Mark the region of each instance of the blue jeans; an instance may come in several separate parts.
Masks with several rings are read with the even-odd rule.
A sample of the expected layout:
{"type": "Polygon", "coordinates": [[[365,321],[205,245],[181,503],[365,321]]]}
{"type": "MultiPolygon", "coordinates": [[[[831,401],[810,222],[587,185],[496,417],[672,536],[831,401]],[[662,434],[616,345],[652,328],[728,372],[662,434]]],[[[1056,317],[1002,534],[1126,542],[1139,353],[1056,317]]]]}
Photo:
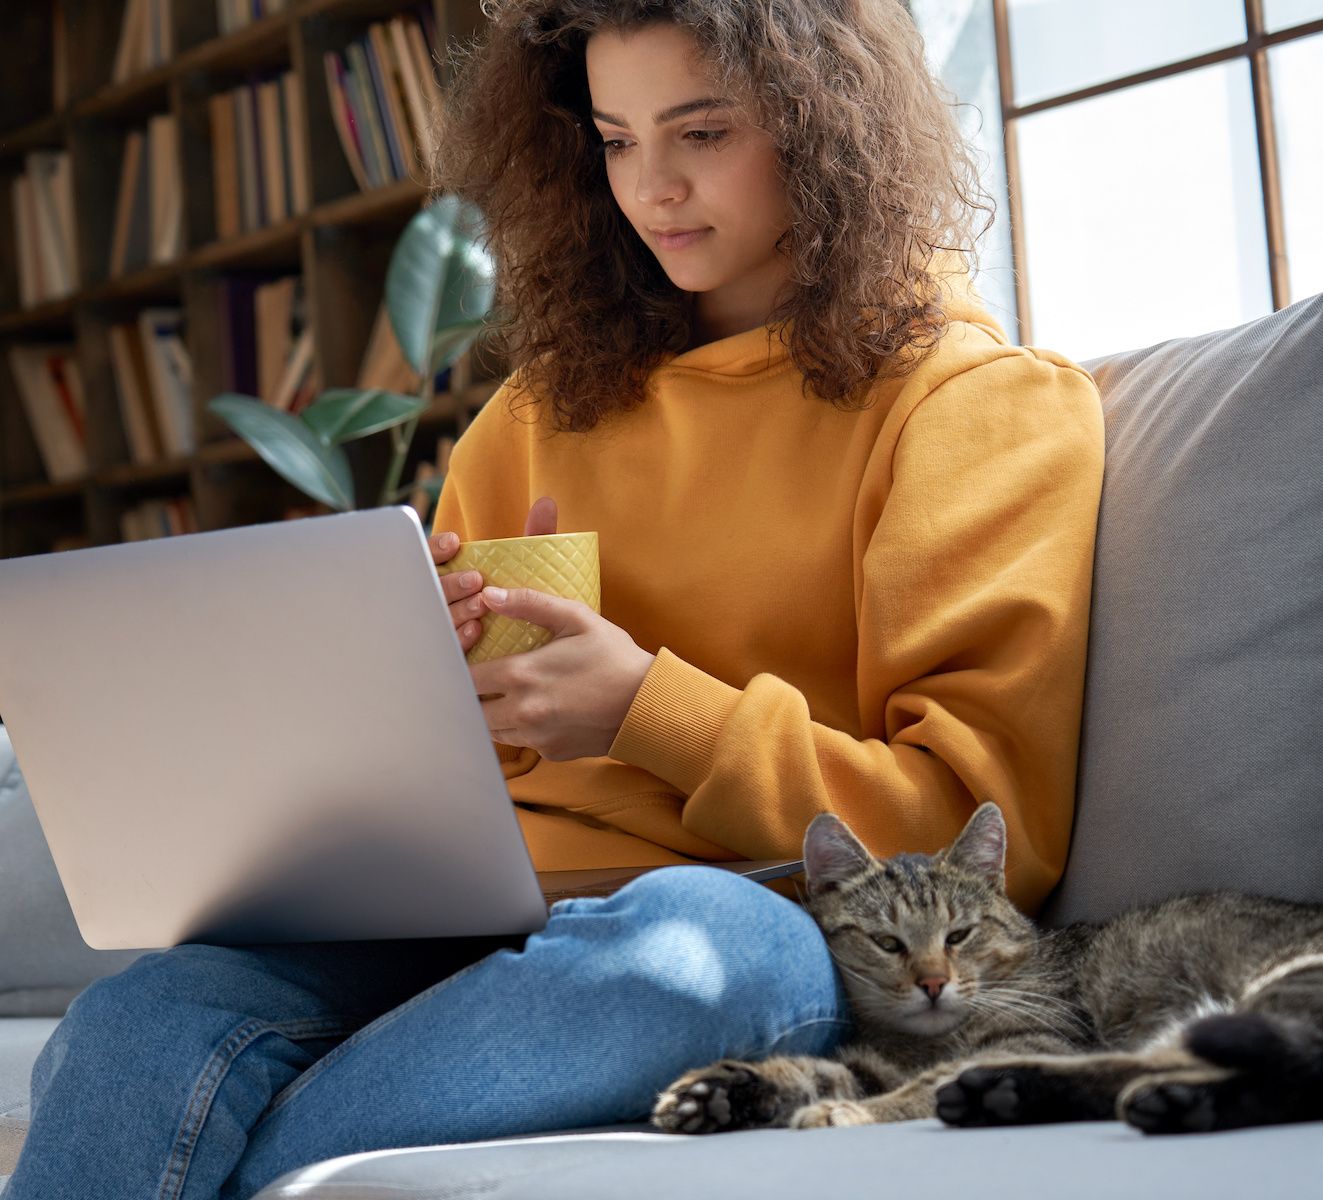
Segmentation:
{"type": "Polygon", "coordinates": [[[647,873],[611,897],[559,901],[543,931],[514,943],[425,940],[235,947],[189,944],[144,956],[119,974],[96,982],[77,997],[34,1066],[29,1137],[2,1200],[95,1196],[103,1200],[243,1200],[285,1172],[338,1155],[645,1119],[659,1090],[685,1070],[718,1058],[830,1052],[847,1027],[846,1002],[823,940],[806,912],[761,886],[714,868],[678,867],[647,873]]]}

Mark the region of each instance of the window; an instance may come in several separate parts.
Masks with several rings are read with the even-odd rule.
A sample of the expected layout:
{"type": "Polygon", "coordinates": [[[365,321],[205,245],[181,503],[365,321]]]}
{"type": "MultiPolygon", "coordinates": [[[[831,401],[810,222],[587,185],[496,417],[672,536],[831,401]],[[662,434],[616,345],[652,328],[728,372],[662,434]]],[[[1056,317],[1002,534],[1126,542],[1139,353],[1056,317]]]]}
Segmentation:
{"type": "Polygon", "coordinates": [[[1323,172],[1323,0],[911,0],[910,7],[929,47],[930,60],[949,86],[1004,132],[1007,226],[1013,253],[1014,302],[1021,340],[1052,347],[1078,360],[1236,324],[1323,290],[1323,225],[1315,217],[1323,172]],[[996,37],[997,95],[959,55],[942,54],[939,47],[960,41],[948,34],[934,54],[934,33],[958,18],[967,26],[985,23],[996,37]]]}

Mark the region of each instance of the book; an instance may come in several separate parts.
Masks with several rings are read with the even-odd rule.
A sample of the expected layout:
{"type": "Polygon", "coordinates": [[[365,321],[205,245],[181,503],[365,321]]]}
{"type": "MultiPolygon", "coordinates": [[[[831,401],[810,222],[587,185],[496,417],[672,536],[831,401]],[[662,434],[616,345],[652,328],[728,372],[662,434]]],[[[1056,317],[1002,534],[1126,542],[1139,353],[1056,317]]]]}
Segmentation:
{"type": "Polygon", "coordinates": [[[10,368],[47,477],[53,483],[69,482],[84,477],[89,469],[85,438],[71,415],[71,410],[85,412],[80,379],[67,369],[73,361],[73,347],[66,344],[12,346],[8,353],[10,368]],[[69,395],[62,398],[56,377],[51,370],[51,359],[60,361],[63,384],[69,395]]]}
{"type": "Polygon", "coordinates": [[[425,83],[419,77],[404,18],[396,16],[389,21],[389,31],[398,74],[413,132],[415,149],[422,163],[430,167],[436,150],[433,135],[430,93],[425,91],[425,83]]]}
{"type": "Polygon", "coordinates": [[[369,28],[369,40],[382,82],[382,89],[387,103],[389,120],[401,158],[401,177],[421,179],[424,167],[419,152],[419,140],[410,118],[404,92],[404,85],[388,26],[378,22],[369,28]]]}
{"type": "Polygon", "coordinates": [[[347,77],[348,92],[358,123],[361,141],[364,148],[364,160],[375,186],[382,186],[394,178],[384,132],[377,108],[365,52],[361,43],[355,42],[345,47],[345,60],[349,69],[347,77]]]}
{"type": "Polygon", "coordinates": [[[126,136],[113,232],[109,272],[112,277],[123,274],[127,269],[147,264],[150,246],[150,154],[145,134],[140,130],[132,130],[126,136]]]}
{"type": "Polygon", "coordinates": [[[375,24],[369,27],[367,35],[360,43],[367,66],[369,80],[377,114],[384,134],[391,178],[404,178],[410,174],[410,165],[396,116],[398,102],[395,98],[392,84],[387,73],[387,63],[381,58],[381,48],[385,46],[380,25],[375,24]]]}
{"type": "Polygon", "coordinates": [[[266,224],[273,224],[284,220],[288,214],[285,181],[285,167],[282,147],[283,135],[280,108],[280,84],[276,78],[256,84],[255,97],[259,156],[263,187],[263,209],[266,224]]]}
{"type": "Polygon", "coordinates": [[[33,228],[27,229],[24,235],[32,240],[39,258],[43,300],[55,300],[71,294],[76,287],[72,256],[72,197],[68,190],[70,181],[67,152],[31,152],[26,158],[28,186],[27,205],[32,217],[33,228]]]}
{"type": "Polygon", "coordinates": [[[85,455],[87,446],[86,407],[81,377],[73,351],[69,349],[48,353],[45,362],[59,403],[85,455]]]}
{"type": "Polygon", "coordinates": [[[57,155],[57,166],[52,178],[56,207],[68,266],[70,291],[77,290],[80,276],[73,194],[72,161],[70,154],[62,152],[57,155]]]}
{"type": "Polygon", "coordinates": [[[234,104],[239,174],[242,229],[247,232],[260,228],[265,222],[264,201],[260,171],[260,152],[257,140],[257,122],[255,96],[251,87],[241,86],[231,93],[234,104]]]}
{"type": "Polygon", "coordinates": [[[406,359],[394,331],[384,299],[378,310],[359,368],[356,386],[362,389],[377,389],[410,395],[417,394],[421,385],[421,378],[406,359]]]}
{"type": "Polygon", "coordinates": [[[406,22],[406,32],[413,55],[413,63],[419,79],[429,99],[429,112],[434,113],[439,111],[443,98],[440,84],[436,74],[436,65],[432,49],[422,27],[415,21],[406,22]]]}
{"type": "Polygon", "coordinates": [[[142,50],[146,24],[149,18],[148,0],[127,0],[123,12],[120,35],[112,68],[112,82],[122,82],[135,72],[141,70],[144,57],[142,50]]]}
{"type": "Polygon", "coordinates": [[[157,461],[164,456],[163,442],[156,416],[139,329],[136,323],[119,323],[108,328],[113,378],[130,457],[135,464],[144,465],[157,461]]]}
{"type": "Polygon", "coordinates": [[[147,308],[139,314],[138,322],[152,398],[167,455],[180,458],[193,452],[196,446],[192,408],[192,379],[190,362],[181,337],[182,314],[178,308],[147,308]]]}
{"type": "Polygon", "coordinates": [[[303,101],[299,78],[292,71],[284,74],[281,79],[288,150],[288,170],[290,182],[290,204],[292,212],[302,215],[312,207],[309,180],[309,164],[307,154],[307,136],[304,128],[303,101]]]}
{"type": "Polygon", "coordinates": [[[274,408],[296,414],[309,404],[320,389],[317,385],[315,375],[313,334],[310,327],[305,327],[294,343],[283,371],[269,402],[274,408]]]}
{"type": "Polygon", "coordinates": [[[259,286],[254,294],[254,313],[256,337],[257,377],[257,395],[265,402],[272,403],[285,371],[285,366],[295,340],[293,329],[296,291],[299,285],[299,278],[291,276],[259,286]]]}
{"type": "Polygon", "coordinates": [[[354,179],[362,191],[371,190],[373,183],[367,169],[353,108],[349,100],[344,63],[335,51],[326,51],[323,58],[331,112],[344,155],[354,179]]]}
{"type": "Polygon", "coordinates": [[[11,192],[15,226],[15,245],[17,250],[19,271],[20,303],[23,308],[31,308],[40,303],[44,296],[44,287],[33,227],[35,223],[34,202],[31,195],[31,182],[25,174],[19,174],[11,181],[11,192]]]}
{"type": "Polygon", "coordinates": [[[226,239],[237,235],[242,231],[237,136],[234,100],[229,92],[213,94],[208,100],[208,113],[210,118],[214,201],[217,239],[226,239]]]}
{"type": "Polygon", "coordinates": [[[177,124],[173,113],[156,114],[149,120],[147,133],[150,165],[149,215],[150,233],[150,259],[152,263],[168,262],[177,257],[182,245],[183,200],[177,124]]]}

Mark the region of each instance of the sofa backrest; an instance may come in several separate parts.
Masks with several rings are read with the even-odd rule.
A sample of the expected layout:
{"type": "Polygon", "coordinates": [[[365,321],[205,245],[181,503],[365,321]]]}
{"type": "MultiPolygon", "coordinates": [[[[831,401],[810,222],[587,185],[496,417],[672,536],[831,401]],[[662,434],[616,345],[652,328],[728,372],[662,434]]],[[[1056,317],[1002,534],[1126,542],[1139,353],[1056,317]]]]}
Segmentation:
{"type": "Polygon", "coordinates": [[[99,951],[89,948],[82,940],[4,727],[0,724],[0,1016],[60,1016],[72,998],[96,977],[119,971],[142,952],[138,951],[99,951]]]}
{"type": "Polygon", "coordinates": [[[1105,477],[1098,535],[1076,820],[1066,875],[1042,915],[1050,923],[1104,918],[1127,906],[1178,892],[1226,888],[1323,901],[1323,295],[1243,326],[1088,362],[1103,394],[1107,437],[1105,477]]]}

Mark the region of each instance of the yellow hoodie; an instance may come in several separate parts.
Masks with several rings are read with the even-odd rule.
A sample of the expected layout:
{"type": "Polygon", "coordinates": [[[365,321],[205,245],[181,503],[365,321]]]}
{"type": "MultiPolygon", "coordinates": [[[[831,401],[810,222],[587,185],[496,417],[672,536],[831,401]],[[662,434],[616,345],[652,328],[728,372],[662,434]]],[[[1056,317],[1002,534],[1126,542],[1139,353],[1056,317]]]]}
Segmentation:
{"type": "Polygon", "coordinates": [[[912,375],[876,385],[868,410],[846,413],[801,392],[801,377],[780,340],[759,328],[670,357],[652,373],[645,404],[586,433],[554,433],[525,405],[510,411],[508,384],[487,403],[455,448],[433,528],[469,539],[518,536],[532,502],[546,494],[558,502],[560,531],[599,531],[603,615],[656,657],[607,756],[555,762],[526,749],[495,747],[539,869],[798,856],[806,824],[819,812],[834,811],[878,854],[933,850],[951,841],[978,802],[995,801],[1008,819],[1010,895],[1028,910],[1040,904],[1064,866],[1071,826],[1095,526],[1103,466],[1103,424],[1097,390],[1087,373],[1055,353],[1012,346],[994,320],[965,295],[950,302],[948,332],[912,375]]]}

